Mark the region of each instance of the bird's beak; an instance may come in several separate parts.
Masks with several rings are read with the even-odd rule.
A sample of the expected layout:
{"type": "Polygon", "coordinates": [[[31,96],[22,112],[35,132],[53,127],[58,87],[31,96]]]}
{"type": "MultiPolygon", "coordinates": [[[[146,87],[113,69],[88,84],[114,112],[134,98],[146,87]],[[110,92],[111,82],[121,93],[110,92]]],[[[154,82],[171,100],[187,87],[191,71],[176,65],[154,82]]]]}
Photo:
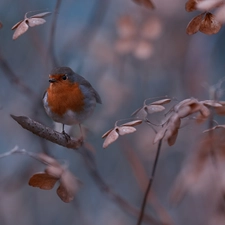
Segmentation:
{"type": "Polygon", "coordinates": [[[52,78],[51,79],[50,77],[49,82],[52,83],[56,82],[56,79],[52,78]]]}

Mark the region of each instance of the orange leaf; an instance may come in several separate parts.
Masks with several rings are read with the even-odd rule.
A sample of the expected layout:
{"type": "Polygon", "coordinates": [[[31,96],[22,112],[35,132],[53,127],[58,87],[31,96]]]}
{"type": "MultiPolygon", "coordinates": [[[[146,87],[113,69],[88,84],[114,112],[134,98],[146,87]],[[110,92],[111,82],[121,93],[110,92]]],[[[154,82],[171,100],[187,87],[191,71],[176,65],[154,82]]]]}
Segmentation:
{"type": "Polygon", "coordinates": [[[54,178],[56,177],[50,175],[43,172],[39,172],[41,173],[37,173],[32,176],[29,181],[29,185],[35,187],[39,187],[41,189],[48,190],[52,189],[58,180],[58,178],[54,178]]]}

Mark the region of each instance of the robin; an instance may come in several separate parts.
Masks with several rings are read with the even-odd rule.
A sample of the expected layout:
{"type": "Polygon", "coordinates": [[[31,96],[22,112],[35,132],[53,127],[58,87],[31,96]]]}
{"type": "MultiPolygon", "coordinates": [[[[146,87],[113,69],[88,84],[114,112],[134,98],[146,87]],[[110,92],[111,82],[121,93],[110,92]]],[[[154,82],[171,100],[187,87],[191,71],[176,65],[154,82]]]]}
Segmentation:
{"type": "Polygon", "coordinates": [[[97,103],[102,103],[99,95],[97,92],[87,80],[81,76],[75,73],[71,68],[67,67],[59,67],[52,70],[49,76],[50,85],[44,95],[43,100],[43,104],[46,112],[53,120],[57,122],[62,123],[62,133],[69,137],[66,133],[64,129],[64,125],[70,125],[79,124],[80,129],[81,131],[81,123],[90,116],[93,112],[97,103]]]}

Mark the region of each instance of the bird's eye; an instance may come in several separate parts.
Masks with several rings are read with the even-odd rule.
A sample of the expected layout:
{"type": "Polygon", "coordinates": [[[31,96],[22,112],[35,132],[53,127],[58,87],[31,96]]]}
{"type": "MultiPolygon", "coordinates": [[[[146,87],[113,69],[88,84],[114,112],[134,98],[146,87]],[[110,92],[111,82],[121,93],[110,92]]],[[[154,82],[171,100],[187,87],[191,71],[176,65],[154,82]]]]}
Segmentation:
{"type": "Polygon", "coordinates": [[[62,79],[65,80],[67,79],[67,75],[63,75],[62,79]]]}

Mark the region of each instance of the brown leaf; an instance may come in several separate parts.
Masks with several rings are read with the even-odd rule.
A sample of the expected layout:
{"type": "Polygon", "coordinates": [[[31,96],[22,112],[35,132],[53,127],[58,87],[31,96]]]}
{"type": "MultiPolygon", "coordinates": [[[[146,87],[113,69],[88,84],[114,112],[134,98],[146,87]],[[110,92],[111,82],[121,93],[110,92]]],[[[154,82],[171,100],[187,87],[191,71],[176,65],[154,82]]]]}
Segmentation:
{"type": "Polygon", "coordinates": [[[81,184],[81,182],[75,177],[73,175],[70,171],[66,170],[63,174],[60,180],[60,184],[57,190],[57,193],[61,200],[67,203],[72,201],[79,188],[81,184]]]}
{"type": "Polygon", "coordinates": [[[136,130],[137,129],[131,126],[120,126],[122,127],[118,127],[118,131],[119,135],[123,135],[135,132],[136,130]]]}
{"type": "Polygon", "coordinates": [[[218,33],[221,28],[221,24],[217,21],[214,15],[208,12],[209,13],[206,13],[205,17],[201,22],[201,24],[199,30],[201,32],[209,35],[218,33]]]}
{"type": "Polygon", "coordinates": [[[39,187],[41,189],[48,190],[52,189],[58,180],[58,178],[55,178],[55,177],[43,172],[39,172],[41,173],[37,173],[32,176],[29,181],[29,185],[35,187],[39,187]]]}
{"type": "Polygon", "coordinates": [[[0,20],[0,30],[3,26],[3,24],[0,20]]]}
{"type": "Polygon", "coordinates": [[[203,17],[204,13],[201,14],[195,17],[191,20],[187,26],[186,31],[187,34],[190,35],[194,34],[194,33],[198,32],[201,24],[201,22],[203,19],[203,17]]]}
{"type": "Polygon", "coordinates": [[[140,5],[142,5],[149,9],[154,9],[155,7],[151,0],[133,0],[134,2],[140,5]]]}
{"type": "Polygon", "coordinates": [[[197,9],[196,6],[196,0],[189,0],[187,3],[186,1],[185,8],[187,12],[191,12],[197,9]]]}
{"type": "Polygon", "coordinates": [[[107,147],[112,143],[118,139],[119,135],[117,131],[118,128],[114,128],[107,136],[103,144],[103,148],[106,148],[107,147]]]}

